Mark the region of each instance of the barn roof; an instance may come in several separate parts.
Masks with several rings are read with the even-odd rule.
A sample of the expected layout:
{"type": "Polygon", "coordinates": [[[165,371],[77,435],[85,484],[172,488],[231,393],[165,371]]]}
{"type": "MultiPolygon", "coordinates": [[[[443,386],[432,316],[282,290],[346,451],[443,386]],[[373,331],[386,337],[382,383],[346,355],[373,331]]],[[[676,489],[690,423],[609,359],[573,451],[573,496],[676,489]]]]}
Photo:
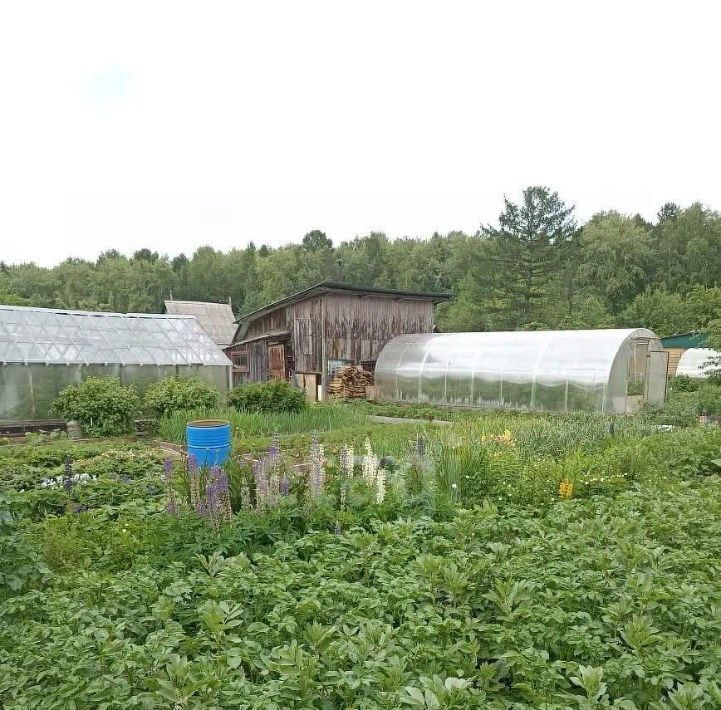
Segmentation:
{"type": "Polygon", "coordinates": [[[322,293],[332,292],[347,293],[362,296],[366,295],[415,300],[429,300],[435,302],[441,302],[453,298],[451,293],[412,291],[360,286],[330,281],[323,281],[301,291],[269,304],[249,313],[243,315],[237,322],[249,322],[288,305],[314,297],[322,293]]]}
{"type": "Polygon", "coordinates": [[[165,312],[174,315],[194,315],[200,324],[217,344],[222,348],[231,345],[236,328],[235,317],[229,303],[223,303],[188,301],[165,300],[165,312]]]}
{"type": "Polygon", "coordinates": [[[184,316],[149,314],[128,314],[50,309],[0,305],[0,364],[21,363],[63,364],[184,365],[230,365],[230,361],[193,316],[184,316]]]}
{"type": "Polygon", "coordinates": [[[451,293],[400,290],[353,285],[326,280],[284,298],[278,300],[240,317],[237,322],[239,326],[234,337],[234,343],[242,338],[250,323],[257,319],[284,307],[326,293],[344,293],[353,295],[386,297],[402,300],[422,300],[437,303],[448,300],[453,297],[451,293]]]}

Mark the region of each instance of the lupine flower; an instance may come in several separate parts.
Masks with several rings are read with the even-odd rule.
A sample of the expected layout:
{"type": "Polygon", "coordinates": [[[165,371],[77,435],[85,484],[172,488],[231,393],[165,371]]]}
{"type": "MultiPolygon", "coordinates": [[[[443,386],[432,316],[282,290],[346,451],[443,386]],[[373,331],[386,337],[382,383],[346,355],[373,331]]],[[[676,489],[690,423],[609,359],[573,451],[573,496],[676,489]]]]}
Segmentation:
{"type": "Polygon", "coordinates": [[[268,505],[268,496],[269,490],[266,466],[266,459],[263,458],[253,463],[253,476],[255,480],[256,506],[259,510],[268,505]]]}
{"type": "Polygon", "coordinates": [[[354,471],[354,452],[352,447],[342,446],[340,453],[340,464],[341,472],[345,478],[352,478],[354,471]]]}
{"type": "Polygon", "coordinates": [[[193,454],[189,454],[186,463],[190,484],[190,497],[191,507],[200,514],[201,493],[200,495],[200,474],[197,463],[197,459],[193,454]]]}
{"type": "Polygon", "coordinates": [[[165,482],[168,483],[172,479],[173,465],[171,459],[165,459],[163,462],[163,473],[165,482]]]}
{"type": "Polygon", "coordinates": [[[63,486],[65,490],[68,494],[72,493],[74,481],[73,478],[73,460],[71,456],[67,455],[65,459],[64,465],[64,469],[63,486]]]}
{"type": "Polygon", "coordinates": [[[248,511],[252,509],[252,503],[251,499],[250,488],[245,480],[241,483],[240,492],[240,503],[242,511],[248,511]]]}
{"type": "Polygon", "coordinates": [[[383,503],[385,497],[386,487],[385,485],[386,481],[386,477],[387,473],[385,469],[379,468],[376,475],[376,502],[379,504],[383,503]]]}
{"type": "Polygon", "coordinates": [[[323,447],[319,442],[318,435],[314,433],[312,439],[310,450],[310,493],[312,498],[317,498],[322,494],[325,482],[324,451],[323,447]]]}
{"type": "Polygon", "coordinates": [[[206,502],[208,515],[216,528],[221,521],[228,521],[232,519],[232,511],[230,502],[229,487],[229,481],[227,475],[223,469],[218,466],[214,466],[210,470],[206,487],[206,502]]]}
{"type": "Polygon", "coordinates": [[[371,445],[370,440],[366,437],[365,448],[366,452],[363,458],[362,467],[362,473],[364,481],[370,486],[374,486],[376,480],[379,463],[378,457],[374,455],[371,445]]]}
{"type": "Polygon", "coordinates": [[[342,533],[342,529],[340,523],[336,520],[333,527],[333,532],[338,535],[342,533]]]}
{"type": "Polygon", "coordinates": [[[279,489],[280,495],[284,496],[288,496],[290,493],[290,482],[287,476],[283,475],[280,479],[279,484],[279,489]]]}
{"type": "Polygon", "coordinates": [[[281,449],[280,444],[280,437],[278,433],[274,431],[268,451],[268,458],[272,461],[277,460],[280,456],[281,449]]]}

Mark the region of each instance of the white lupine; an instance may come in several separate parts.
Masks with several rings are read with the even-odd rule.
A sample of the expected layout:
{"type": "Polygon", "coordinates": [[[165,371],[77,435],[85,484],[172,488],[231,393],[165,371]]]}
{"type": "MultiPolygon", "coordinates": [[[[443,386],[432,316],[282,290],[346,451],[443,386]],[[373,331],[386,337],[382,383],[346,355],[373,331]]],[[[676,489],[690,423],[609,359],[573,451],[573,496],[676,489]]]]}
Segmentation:
{"type": "Polygon", "coordinates": [[[340,452],[340,467],[343,478],[349,479],[353,477],[354,469],[354,451],[352,447],[343,446],[340,452]]]}
{"type": "Polygon", "coordinates": [[[376,475],[376,502],[379,504],[383,503],[385,497],[386,485],[385,487],[387,473],[385,469],[379,468],[376,475]]]}
{"type": "Polygon", "coordinates": [[[376,479],[379,466],[379,458],[373,453],[370,441],[367,437],[365,444],[365,448],[366,452],[363,458],[362,467],[362,473],[364,481],[370,486],[374,486],[376,482],[376,479]]]}

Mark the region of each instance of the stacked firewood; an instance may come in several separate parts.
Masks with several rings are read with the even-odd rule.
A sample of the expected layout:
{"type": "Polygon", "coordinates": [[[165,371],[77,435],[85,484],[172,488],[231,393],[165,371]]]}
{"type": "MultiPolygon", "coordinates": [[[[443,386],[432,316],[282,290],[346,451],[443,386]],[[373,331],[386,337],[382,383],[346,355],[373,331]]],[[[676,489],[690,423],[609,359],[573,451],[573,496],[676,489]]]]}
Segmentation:
{"type": "Polygon", "coordinates": [[[357,366],[344,366],[337,369],[331,381],[328,386],[328,395],[340,398],[366,398],[366,387],[373,385],[373,373],[365,371],[357,366]]]}

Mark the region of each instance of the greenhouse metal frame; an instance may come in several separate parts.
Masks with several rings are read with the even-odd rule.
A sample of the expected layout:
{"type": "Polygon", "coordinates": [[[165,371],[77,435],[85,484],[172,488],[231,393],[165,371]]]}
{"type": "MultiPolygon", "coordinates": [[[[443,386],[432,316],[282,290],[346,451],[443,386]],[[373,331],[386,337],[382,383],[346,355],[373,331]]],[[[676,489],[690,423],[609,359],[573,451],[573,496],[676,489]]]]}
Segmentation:
{"type": "Polygon", "coordinates": [[[375,396],[382,401],[421,402],[441,405],[563,412],[586,411],[608,414],[621,414],[636,411],[646,403],[659,404],[665,400],[668,356],[656,335],[648,329],[603,329],[605,330],[489,332],[401,335],[391,340],[381,352],[375,367],[375,396]]]}
{"type": "Polygon", "coordinates": [[[110,376],[119,378],[123,384],[135,384],[141,393],[153,382],[168,376],[197,376],[212,383],[223,393],[228,389],[232,363],[192,316],[106,313],[8,306],[0,306],[0,419],[11,420],[38,419],[48,416],[52,402],[63,388],[91,376],[110,376]]]}

